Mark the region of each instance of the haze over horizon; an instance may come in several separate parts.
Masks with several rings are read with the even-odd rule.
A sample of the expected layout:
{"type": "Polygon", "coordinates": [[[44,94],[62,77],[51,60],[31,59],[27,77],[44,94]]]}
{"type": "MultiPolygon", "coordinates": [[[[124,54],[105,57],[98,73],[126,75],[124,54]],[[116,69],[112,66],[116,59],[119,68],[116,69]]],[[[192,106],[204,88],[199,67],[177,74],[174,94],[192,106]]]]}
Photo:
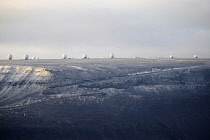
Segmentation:
{"type": "Polygon", "coordinates": [[[209,17],[210,13],[210,0],[203,0],[199,1],[195,0],[135,0],[131,1],[127,0],[103,0],[99,1],[95,0],[84,1],[80,0],[75,1],[69,0],[63,0],[59,1],[53,0],[38,0],[34,1],[26,0],[21,0],[17,1],[13,0],[0,0],[0,59],[6,59],[8,54],[12,54],[14,59],[21,59],[25,53],[31,57],[34,56],[45,59],[60,58],[64,52],[68,57],[81,58],[84,53],[88,55],[88,57],[93,58],[108,57],[110,53],[114,53],[116,57],[123,58],[137,56],[142,57],[146,56],[151,57],[169,57],[171,54],[176,57],[185,58],[192,58],[195,54],[200,58],[210,58],[210,21],[209,17]]]}

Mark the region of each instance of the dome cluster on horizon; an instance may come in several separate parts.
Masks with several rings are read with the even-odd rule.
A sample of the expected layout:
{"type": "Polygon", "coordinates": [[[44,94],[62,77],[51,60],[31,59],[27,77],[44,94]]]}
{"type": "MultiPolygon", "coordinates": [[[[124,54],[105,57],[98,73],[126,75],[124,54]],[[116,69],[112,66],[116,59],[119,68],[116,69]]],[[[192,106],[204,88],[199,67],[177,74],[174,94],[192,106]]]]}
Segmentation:
{"type": "MultiPolygon", "coordinates": [[[[11,54],[10,53],[7,57],[8,60],[12,60],[13,59],[13,55],[11,54]]],[[[61,58],[64,59],[70,59],[72,58],[68,58],[67,55],[68,54],[63,54],[61,58]]],[[[24,60],[29,60],[29,55],[25,54],[23,57],[24,60]]],[[[87,55],[88,54],[83,54],[82,58],[80,59],[89,59],[87,55]]],[[[110,53],[109,58],[113,58],[111,59],[116,58],[114,55],[114,53],[110,53]]],[[[36,58],[34,55],[32,58],[32,60],[35,60],[40,58],[36,58]]],[[[169,58],[172,59],[175,57],[172,55],[170,55],[169,58]]],[[[133,59],[136,59],[141,57],[134,56],[133,59]]],[[[194,55],[193,58],[198,58],[197,55],[194,55]]],[[[159,56],[156,58],[160,59],[162,57],[159,56]]],[[[146,56],[144,57],[142,58],[149,58],[146,56]]],[[[103,58],[105,57],[100,57],[103,58]]]]}

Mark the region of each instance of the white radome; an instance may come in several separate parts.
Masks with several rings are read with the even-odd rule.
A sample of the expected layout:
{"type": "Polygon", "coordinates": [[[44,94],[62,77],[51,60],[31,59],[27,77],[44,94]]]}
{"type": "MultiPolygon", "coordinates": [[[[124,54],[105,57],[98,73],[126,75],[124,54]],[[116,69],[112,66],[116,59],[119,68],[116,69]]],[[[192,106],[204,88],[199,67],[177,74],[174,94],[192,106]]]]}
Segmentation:
{"type": "Polygon", "coordinates": [[[173,55],[170,55],[170,58],[174,58],[173,55]]]}
{"type": "Polygon", "coordinates": [[[197,55],[194,55],[194,58],[198,58],[197,55]]]}
{"type": "Polygon", "coordinates": [[[12,60],[12,55],[10,53],[8,56],[8,60],[12,60]]]}
{"type": "Polygon", "coordinates": [[[85,53],[82,58],[85,59],[87,59],[87,55],[85,53]]]}
{"type": "Polygon", "coordinates": [[[26,54],[25,56],[24,54],[24,60],[28,60],[29,58],[30,57],[26,54]]]}
{"type": "Polygon", "coordinates": [[[36,60],[36,57],[33,56],[32,59],[35,60],[36,60]]]}
{"type": "Polygon", "coordinates": [[[112,52],[110,55],[110,58],[114,58],[114,54],[112,52]]]}
{"type": "Polygon", "coordinates": [[[63,54],[62,57],[62,59],[67,59],[67,55],[65,54],[63,54]]]}

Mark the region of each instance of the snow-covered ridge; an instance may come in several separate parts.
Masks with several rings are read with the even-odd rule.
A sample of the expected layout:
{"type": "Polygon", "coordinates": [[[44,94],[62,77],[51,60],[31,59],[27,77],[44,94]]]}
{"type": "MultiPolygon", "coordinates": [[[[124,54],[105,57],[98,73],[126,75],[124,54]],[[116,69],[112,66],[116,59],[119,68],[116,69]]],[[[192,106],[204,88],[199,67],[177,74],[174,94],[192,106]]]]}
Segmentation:
{"type": "Polygon", "coordinates": [[[150,74],[160,72],[166,72],[174,70],[180,70],[189,69],[193,69],[198,68],[203,66],[192,66],[190,67],[183,67],[169,68],[161,69],[153,68],[152,70],[140,72],[132,73],[127,74],[130,76],[141,75],[146,74],[150,74]]]}
{"type": "Polygon", "coordinates": [[[55,99],[65,98],[67,100],[74,102],[89,104],[93,102],[101,103],[103,101],[116,96],[120,96],[122,94],[137,99],[142,99],[136,96],[142,97],[144,93],[147,94],[167,94],[177,90],[181,93],[187,90],[190,92],[195,92],[199,89],[204,89],[208,84],[207,80],[208,74],[207,61],[198,63],[199,62],[187,62],[171,63],[163,61],[159,62],[153,61],[149,62],[132,60],[125,60],[114,62],[110,62],[110,60],[90,60],[86,61],[72,60],[67,61],[57,60],[24,61],[2,61],[0,65],[0,108],[3,108],[11,106],[21,106],[38,103],[37,101],[43,102],[47,99],[55,101],[55,99]]]}
{"type": "Polygon", "coordinates": [[[15,72],[25,74],[35,74],[33,75],[48,77],[53,76],[53,73],[49,72],[49,71],[42,67],[38,67],[26,66],[15,66],[17,67],[13,66],[15,67],[7,66],[0,66],[0,71],[4,73],[15,72]]]}

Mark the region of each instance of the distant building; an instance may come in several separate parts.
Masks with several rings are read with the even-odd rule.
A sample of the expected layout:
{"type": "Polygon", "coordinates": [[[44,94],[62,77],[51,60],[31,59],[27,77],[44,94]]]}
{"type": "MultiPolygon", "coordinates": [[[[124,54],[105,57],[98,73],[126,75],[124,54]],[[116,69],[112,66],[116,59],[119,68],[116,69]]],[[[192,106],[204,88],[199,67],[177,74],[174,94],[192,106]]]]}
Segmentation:
{"type": "Polygon", "coordinates": [[[8,56],[8,60],[12,60],[12,55],[10,53],[8,56]]]}
{"type": "Polygon", "coordinates": [[[29,58],[30,57],[26,54],[25,56],[24,54],[24,60],[28,60],[29,58]]]}
{"type": "Polygon", "coordinates": [[[197,55],[194,55],[194,58],[198,58],[197,55]]]}
{"type": "Polygon", "coordinates": [[[85,53],[82,58],[85,59],[87,59],[87,55],[85,53]]]}
{"type": "Polygon", "coordinates": [[[110,58],[114,58],[114,54],[112,52],[110,55],[110,58]]]}
{"type": "Polygon", "coordinates": [[[36,57],[33,56],[32,59],[35,60],[36,60],[36,57]]]}
{"type": "Polygon", "coordinates": [[[63,54],[62,57],[62,59],[67,59],[67,55],[65,54],[63,54]]]}
{"type": "Polygon", "coordinates": [[[174,59],[173,55],[170,55],[171,60],[173,57],[174,59]]]}

